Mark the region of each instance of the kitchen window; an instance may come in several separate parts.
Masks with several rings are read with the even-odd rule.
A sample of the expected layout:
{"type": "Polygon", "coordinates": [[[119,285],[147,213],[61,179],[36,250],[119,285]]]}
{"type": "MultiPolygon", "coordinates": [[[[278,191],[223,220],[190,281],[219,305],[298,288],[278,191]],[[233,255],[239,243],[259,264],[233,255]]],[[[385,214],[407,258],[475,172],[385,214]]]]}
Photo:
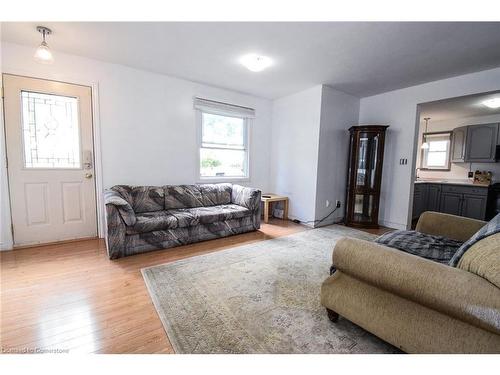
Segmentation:
{"type": "Polygon", "coordinates": [[[450,170],[450,154],[451,136],[451,132],[445,132],[441,133],[423,133],[423,143],[428,147],[422,148],[421,169],[430,170],[450,170]]]}

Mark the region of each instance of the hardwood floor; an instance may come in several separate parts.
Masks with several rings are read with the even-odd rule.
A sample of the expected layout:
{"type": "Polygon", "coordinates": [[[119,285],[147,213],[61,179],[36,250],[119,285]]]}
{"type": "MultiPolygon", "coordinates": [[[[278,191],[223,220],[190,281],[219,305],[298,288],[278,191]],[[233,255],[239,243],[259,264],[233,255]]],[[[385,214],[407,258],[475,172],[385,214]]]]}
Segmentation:
{"type": "Polygon", "coordinates": [[[180,259],[299,232],[308,228],[294,223],[272,219],[269,224],[262,224],[260,231],[159,251],[147,253],[112,261],[107,259],[104,240],[89,240],[63,244],[42,246],[5,252],[1,252],[1,345],[3,353],[33,351],[39,349],[91,353],[173,353],[172,349],[146,289],[140,270],[144,267],[175,261],[180,259]]]}
{"type": "Polygon", "coordinates": [[[92,240],[22,249],[0,253],[1,261],[1,348],[3,353],[43,351],[64,351],[88,353],[174,353],[146,289],[140,270],[144,267],[170,262],[231,247],[291,234],[309,229],[301,225],[271,218],[269,224],[262,224],[260,231],[170,249],[142,254],[111,261],[107,259],[104,240],[92,240]]]}

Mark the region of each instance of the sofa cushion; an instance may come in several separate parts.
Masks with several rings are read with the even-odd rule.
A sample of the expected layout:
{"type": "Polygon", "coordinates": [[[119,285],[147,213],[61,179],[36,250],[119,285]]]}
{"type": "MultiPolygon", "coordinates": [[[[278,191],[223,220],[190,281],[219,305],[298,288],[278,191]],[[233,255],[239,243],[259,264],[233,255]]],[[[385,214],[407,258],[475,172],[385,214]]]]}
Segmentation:
{"type": "Polygon", "coordinates": [[[153,186],[140,186],[118,185],[111,188],[120,194],[132,207],[135,213],[151,212],[164,210],[165,193],[163,187],[153,186]]]}
{"type": "Polygon", "coordinates": [[[375,242],[424,258],[438,262],[443,264],[447,264],[462,244],[463,243],[440,236],[430,235],[414,231],[399,230],[386,233],[376,239],[375,242]]]}
{"type": "Polygon", "coordinates": [[[244,207],[233,204],[229,204],[227,205],[220,205],[216,206],[169,210],[169,212],[177,219],[178,227],[183,227],[192,226],[200,224],[210,224],[216,222],[242,218],[251,215],[251,211],[244,207]]]}
{"type": "Polygon", "coordinates": [[[485,279],[500,288],[500,233],[497,233],[477,242],[468,249],[461,258],[458,265],[459,268],[477,275],[485,279]]]}
{"type": "Polygon", "coordinates": [[[231,203],[232,184],[226,183],[219,184],[206,184],[184,185],[168,185],[164,187],[165,193],[165,209],[175,209],[192,208],[225,204],[231,203]]]}
{"type": "Polygon", "coordinates": [[[218,184],[204,184],[198,185],[201,193],[203,206],[227,205],[231,203],[232,184],[228,183],[220,183],[218,184]]]}
{"type": "Polygon", "coordinates": [[[136,214],[136,223],[132,226],[127,226],[127,234],[133,234],[149,232],[157,230],[170,229],[176,228],[178,226],[176,218],[168,211],[162,210],[163,211],[158,211],[136,214]]]}
{"type": "Polygon", "coordinates": [[[246,208],[232,204],[215,206],[168,210],[137,214],[135,225],[127,227],[127,234],[131,234],[144,233],[157,230],[173,229],[193,226],[201,224],[208,224],[235,219],[239,219],[251,215],[251,211],[246,208]]]}
{"type": "Polygon", "coordinates": [[[202,195],[200,190],[199,185],[164,185],[165,197],[165,201],[164,205],[166,210],[175,209],[194,208],[203,206],[202,195]]]}
{"type": "MultiPolygon", "coordinates": [[[[482,240],[490,236],[500,232],[500,214],[498,214],[474,234],[470,239],[463,243],[463,244],[452,258],[449,263],[450,266],[457,267],[462,257],[473,245],[482,240]]],[[[497,250],[500,251],[500,249],[497,250]]]]}

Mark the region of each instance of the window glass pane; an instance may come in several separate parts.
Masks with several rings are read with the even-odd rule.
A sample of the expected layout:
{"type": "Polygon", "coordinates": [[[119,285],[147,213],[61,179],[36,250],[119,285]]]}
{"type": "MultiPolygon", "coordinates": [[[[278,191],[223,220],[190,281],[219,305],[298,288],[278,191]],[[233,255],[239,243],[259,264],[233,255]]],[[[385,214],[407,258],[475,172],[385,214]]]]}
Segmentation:
{"type": "Polygon", "coordinates": [[[23,118],[22,122],[25,168],[80,168],[80,139],[78,119],[78,98],[22,91],[21,96],[23,118]]]}
{"type": "Polygon", "coordinates": [[[246,152],[242,150],[220,149],[211,149],[201,148],[200,153],[200,173],[201,177],[246,177],[246,162],[245,158],[246,152]]]}
{"type": "Polygon", "coordinates": [[[429,144],[429,151],[446,151],[448,147],[448,141],[444,141],[443,140],[439,141],[430,141],[429,144]]]}
{"type": "Polygon", "coordinates": [[[446,165],[446,152],[429,152],[427,156],[427,165],[430,167],[445,167],[446,165]]]}
{"type": "Polygon", "coordinates": [[[421,165],[425,168],[436,169],[447,169],[449,166],[450,141],[451,137],[451,133],[428,133],[424,135],[424,141],[428,143],[428,148],[423,150],[423,157],[421,165]]]}
{"type": "Polygon", "coordinates": [[[245,140],[244,133],[244,120],[241,118],[230,117],[205,113],[202,113],[202,147],[213,147],[236,148],[243,149],[245,140]]]}

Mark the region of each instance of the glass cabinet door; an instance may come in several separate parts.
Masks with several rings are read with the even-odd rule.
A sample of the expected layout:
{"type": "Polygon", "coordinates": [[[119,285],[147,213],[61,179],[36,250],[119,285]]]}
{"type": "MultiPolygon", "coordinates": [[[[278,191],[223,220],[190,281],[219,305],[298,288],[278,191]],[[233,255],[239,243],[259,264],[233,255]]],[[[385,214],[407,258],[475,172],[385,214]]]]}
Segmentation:
{"type": "Polygon", "coordinates": [[[375,183],[377,160],[377,155],[379,140],[379,134],[365,132],[360,134],[358,141],[357,159],[356,178],[356,190],[365,190],[367,191],[375,189],[375,183]]]}
{"type": "Polygon", "coordinates": [[[370,222],[372,219],[374,204],[374,199],[373,195],[369,194],[355,194],[354,203],[353,217],[354,221],[362,223],[363,222],[370,222]]]}

